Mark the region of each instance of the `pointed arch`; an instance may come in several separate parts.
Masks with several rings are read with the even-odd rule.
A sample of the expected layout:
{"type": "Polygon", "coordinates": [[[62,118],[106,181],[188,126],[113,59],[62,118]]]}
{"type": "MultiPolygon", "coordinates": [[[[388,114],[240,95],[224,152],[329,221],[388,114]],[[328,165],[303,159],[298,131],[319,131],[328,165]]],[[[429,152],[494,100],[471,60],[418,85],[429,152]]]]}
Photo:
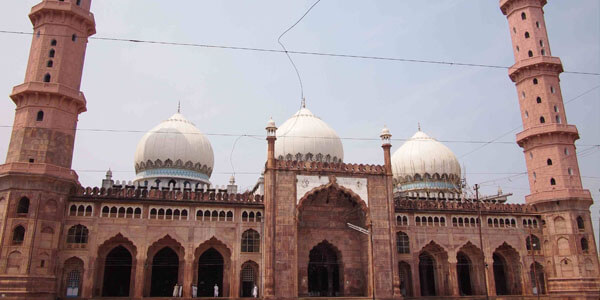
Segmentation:
{"type": "Polygon", "coordinates": [[[432,240],[422,248],[418,255],[419,263],[419,277],[421,289],[421,296],[440,296],[449,295],[450,293],[448,277],[444,275],[449,273],[448,253],[444,248],[432,240]]]}
{"type": "Polygon", "coordinates": [[[320,192],[328,190],[336,190],[341,192],[349,196],[360,208],[364,213],[366,217],[366,220],[370,220],[370,216],[368,206],[366,201],[353,191],[349,189],[339,185],[334,181],[330,181],[329,183],[316,187],[311,190],[307,192],[299,199],[297,203],[296,216],[298,217],[299,213],[305,202],[309,199],[311,199],[320,192]]]}
{"type": "Polygon", "coordinates": [[[257,263],[251,260],[248,260],[241,265],[240,274],[240,297],[253,297],[253,289],[256,287],[257,290],[256,297],[260,297],[261,294],[259,290],[260,285],[259,266],[257,263]]]}
{"type": "Polygon", "coordinates": [[[80,297],[83,285],[84,273],[84,261],[78,257],[74,256],[65,260],[63,264],[63,271],[61,283],[62,288],[59,294],[65,297],[80,297]]]}
{"type": "Polygon", "coordinates": [[[232,272],[231,261],[232,252],[230,247],[220,240],[213,236],[208,240],[199,245],[194,252],[194,269],[197,270],[194,274],[193,283],[197,285],[198,289],[198,296],[205,295],[212,296],[213,287],[212,284],[207,283],[203,285],[199,277],[210,278],[209,283],[222,283],[219,287],[220,297],[228,297],[231,284],[229,281],[232,272]],[[212,268],[207,268],[204,258],[205,258],[209,261],[217,261],[216,263],[212,263],[212,268]],[[220,277],[221,279],[215,281],[215,277],[220,277]]]}
{"type": "Polygon", "coordinates": [[[517,250],[506,242],[502,242],[504,243],[493,251],[493,272],[497,295],[518,295],[522,293],[521,279],[520,256],[517,250]]]}
{"type": "Polygon", "coordinates": [[[119,233],[105,241],[98,247],[97,266],[98,266],[95,280],[96,286],[93,290],[98,294],[94,296],[111,296],[116,294],[124,296],[131,296],[135,285],[135,274],[136,266],[137,248],[133,242],[119,233]],[[109,275],[119,274],[119,276],[111,276],[109,275]]]}

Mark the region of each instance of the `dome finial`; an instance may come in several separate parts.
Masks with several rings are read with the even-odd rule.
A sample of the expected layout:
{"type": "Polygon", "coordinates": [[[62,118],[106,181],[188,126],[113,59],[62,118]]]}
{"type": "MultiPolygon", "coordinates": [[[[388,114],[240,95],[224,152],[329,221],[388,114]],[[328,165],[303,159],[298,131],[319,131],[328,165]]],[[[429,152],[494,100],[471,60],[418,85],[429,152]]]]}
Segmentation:
{"type": "Polygon", "coordinates": [[[304,97],[302,99],[302,103],[301,101],[302,108],[306,108],[306,101],[304,97]]]}
{"type": "Polygon", "coordinates": [[[177,113],[180,113],[180,107],[181,109],[180,101],[178,101],[178,104],[177,113]]]}
{"type": "Polygon", "coordinates": [[[418,131],[421,131],[420,121],[419,123],[418,121],[418,131]]]}

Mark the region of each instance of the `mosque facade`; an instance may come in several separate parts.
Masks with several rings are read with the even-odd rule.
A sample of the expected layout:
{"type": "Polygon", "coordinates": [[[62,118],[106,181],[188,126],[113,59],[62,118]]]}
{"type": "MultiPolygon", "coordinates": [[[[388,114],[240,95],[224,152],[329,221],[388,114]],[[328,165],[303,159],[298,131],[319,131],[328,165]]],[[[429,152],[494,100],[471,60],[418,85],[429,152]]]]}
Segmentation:
{"type": "Polygon", "coordinates": [[[267,155],[263,172],[253,189],[239,192],[234,177],[224,186],[210,182],[215,157],[209,139],[179,111],[149,131],[139,142],[133,158],[136,177],[130,181],[114,181],[110,169],[98,187],[83,187],[71,166],[78,115],[86,110],[86,99],[80,88],[87,38],[96,32],[90,0],[42,0],[29,14],[34,30],[25,81],[14,88],[10,96],[17,108],[6,161],[0,168],[0,297],[11,299],[75,299],[175,297],[204,297],[284,299],[344,297],[354,299],[406,299],[424,297],[499,299],[537,296],[556,299],[598,299],[600,295],[599,262],[589,209],[593,201],[590,192],[582,187],[574,143],[579,138],[576,127],[567,123],[559,83],[561,59],[551,56],[543,14],[544,0],[500,0],[500,9],[507,16],[516,60],[508,75],[516,85],[524,128],[516,137],[524,151],[531,190],[522,205],[505,203],[509,194],[486,195],[470,193],[455,154],[446,146],[419,130],[392,154],[390,129],[380,131],[383,165],[345,163],[342,141],[333,129],[304,106],[280,126],[270,119],[266,127],[267,155]]]}

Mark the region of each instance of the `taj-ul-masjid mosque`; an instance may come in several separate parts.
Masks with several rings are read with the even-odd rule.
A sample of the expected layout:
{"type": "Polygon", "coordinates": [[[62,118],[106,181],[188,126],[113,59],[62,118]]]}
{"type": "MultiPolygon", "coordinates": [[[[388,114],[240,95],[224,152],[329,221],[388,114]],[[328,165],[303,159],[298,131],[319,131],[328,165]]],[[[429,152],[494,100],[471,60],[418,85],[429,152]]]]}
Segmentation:
{"type": "Polygon", "coordinates": [[[546,0],[500,0],[501,12],[507,16],[516,62],[509,70],[509,76],[516,86],[524,130],[517,135],[517,144],[524,149],[531,191],[522,204],[507,204],[505,193],[475,199],[464,192],[460,164],[451,150],[420,130],[391,155],[390,132],[385,127],[381,133],[383,165],[345,164],[343,144],[334,130],[305,107],[279,126],[270,119],[265,134],[268,149],[264,171],[253,190],[238,193],[234,180],[224,187],[210,183],[215,158],[208,138],[179,112],[168,118],[142,137],[135,153],[135,181],[113,181],[109,171],[101,187],[83,188],[71,166],[78,115],[86,110],[86,100],[80,88],[87,38],[95,33],[95,22],[90,10],[91,0],[42,0],[29,14],[34,30],[25,82],[15,87],[10,97],[16,105],[15,120],[5,165],[0,165],[0,297],[8,299],[77,299],[172,297],[201,297],[291,299],[311,297],[357,299],[405,299],[421,297],[515,299],[538,297],[557,299],[600,299],[599,266],[589,208],[593,201],[590,192],[582,187],[574,143],[579,138],[576,127],[567,123],[558,76],[563,70],[560,59],[551,55],[542,9],[546,0]]]}

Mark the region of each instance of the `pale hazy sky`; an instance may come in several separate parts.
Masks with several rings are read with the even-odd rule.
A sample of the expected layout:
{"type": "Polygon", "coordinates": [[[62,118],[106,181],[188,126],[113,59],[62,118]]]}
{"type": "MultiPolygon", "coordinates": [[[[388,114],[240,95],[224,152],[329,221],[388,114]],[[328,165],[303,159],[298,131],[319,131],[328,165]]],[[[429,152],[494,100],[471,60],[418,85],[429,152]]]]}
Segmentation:
{"type": "MultiPolygon", "coordinates": [[[[295,75],[284,54],[89,40],[82,86],[88,102],[88,111],[80,116],[73,166],[84,186],[98,186],[107,168],[112,168],[115,179],[133,180],[133,153],[143,133],[86,131],[85,129],[148,130],[175,112],[180,100],[183,114],[205,133],[263,134],[269,115],[280,125],[299,108],[300,98],[295,75]]],[[[407,138],[413,135],[419,122],[426,133],[446,142],[466,168],[469,184],[482,183],[484,193],[495,193],[498,187],[513,194],[509,202],[522,203],[529,190],[526,176],[507,177],[526,170],[522,150],[514,143],[516,131],[500,139],[503,143],[494,143],[466,156],[481,144],[449,142],[454,141],[486,141],[496,138],[521,124],[515,88],[504,69],[495,69],[298,55],[292,55],[303,77],[308,108],[325,121],[342,137],[377,138],[383,125],[387,124],[395,138],[407,138]]],[[[304,20],[284,37],[285,45],[292,50],[449,61],[508,66],[514,63],[507,22],[496,1],[396,1],[322,0],[304,20]]],[[[92,8],[97,24],[97,36],[278,49],[277,37],[302,14],[314,1],[193,1],[93,0],[92,8]]],[[[600,72],[600,2],[596,0],[555,1],[546,5],[545,14],[552,54],[561,58],[565,71],[600,72]]],[[[266,150],[265,139],[241,137],[231,155],[235,137],[210,136],[215,154],[214,184],[225,185],[234,165],[238,182],[243,189],[253,185],[264,165],[266,150]]],[[[23,83],[31,36],[0,34],[0,92],[6,96],[0,103],[0,125],[12,125],[15,106],[8,97],[13,86],[23,83]]],[[[566,105],[568,121],[579,128],[578,152],[600,143],[600,88],[566,105]]],[[[0,30],[32,31],[27,15],[37,0],[4,1],[0,15],[0,30]]],[[[345,162],[383,163],[380,141],[360,141],[344,139],[345,162]]],[[[596,203],[600,197],[600,150],[597,146],[579,159],[584,186],[591,191],[596,203]]],[[[600,76],[561,74],[561,87],[565,102],[600,84],[600,76]]],[[[0,156],[5,157],[11,128],[0,127],[0,156]]],[[[591,208],[597,229],[599,204],[591,208]]],[[[401,145],[402,141],[394,141],[392,152],[401,145]]]]}

